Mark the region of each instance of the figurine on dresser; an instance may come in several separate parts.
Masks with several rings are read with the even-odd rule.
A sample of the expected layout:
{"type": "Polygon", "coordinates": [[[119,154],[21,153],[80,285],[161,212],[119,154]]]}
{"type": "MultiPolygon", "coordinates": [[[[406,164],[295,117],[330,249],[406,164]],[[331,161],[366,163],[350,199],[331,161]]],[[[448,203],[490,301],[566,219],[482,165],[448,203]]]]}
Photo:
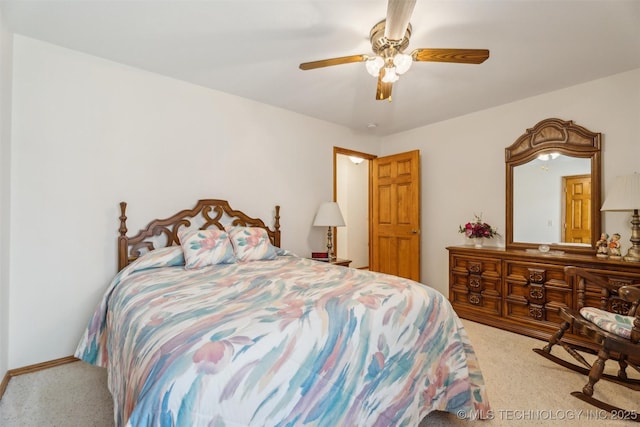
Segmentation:
{"type": "Polygon", "coordinates": [[[619,241],[621,237],[619,233],[614,233],[611,238],[611,239],[609,243],[609,258],[614,260],[618,260],[622,258],[621,253],[621,245],[619,241]]]}
{"type": "Polygon", "coordinates": [[[596,243],[596,256],[600,258],[608,258],[609,250],[608,234],[604,233],[602,233],[599,240],[596,243]]]}

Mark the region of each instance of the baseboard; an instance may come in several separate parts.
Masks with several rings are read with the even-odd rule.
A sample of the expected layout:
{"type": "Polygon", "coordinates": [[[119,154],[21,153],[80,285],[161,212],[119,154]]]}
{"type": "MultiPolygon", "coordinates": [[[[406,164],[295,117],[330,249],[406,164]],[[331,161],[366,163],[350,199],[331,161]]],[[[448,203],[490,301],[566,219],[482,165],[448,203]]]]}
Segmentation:
{"type": "Polygon", "coordinates": [[[10,379],[10,375],[8,371],[7,371],[4,376],[2,381],[0,384],[0,400],[2,399],[2,395],[3,396],[8,384],[10,379]]]}
{"type": "Polygon", "coordinates": [[[0,399],[2,398],[10,380],[13,377],[25,374],[33,373],[38,371],[74,362],[81,360],[73,356],[69,356],[49,361],[9,370],[5,374],[1,384],[0,382],[0,399]]]}

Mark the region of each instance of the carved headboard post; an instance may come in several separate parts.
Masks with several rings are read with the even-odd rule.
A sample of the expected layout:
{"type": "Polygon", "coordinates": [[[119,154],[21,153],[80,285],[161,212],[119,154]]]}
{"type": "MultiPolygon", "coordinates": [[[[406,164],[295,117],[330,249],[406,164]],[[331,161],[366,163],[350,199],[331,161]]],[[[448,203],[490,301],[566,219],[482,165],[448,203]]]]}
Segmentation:
{"type": "Polygon", "coordinates": [[[126,222],[127,218],[125,214],[126,210],[127,202],[120,202],[120,206],[121,214],[119,218],[120,219],[120,223],[118,243],[118,271],[122,270],[128,263],[128,239],[126,235],[127,231],[126,222]]]}
{"type": "Polygon", "coordinates": [[[276,204],[275,209],[275,214],[274,231],[275,229],[274,238],[274,245],[278,247],[280,247],[281,242],[280,241],[281,236],[280,229],[280,221],[279,223],[280,217],[279,213],[280,209],[280,206],[276,204]]]}

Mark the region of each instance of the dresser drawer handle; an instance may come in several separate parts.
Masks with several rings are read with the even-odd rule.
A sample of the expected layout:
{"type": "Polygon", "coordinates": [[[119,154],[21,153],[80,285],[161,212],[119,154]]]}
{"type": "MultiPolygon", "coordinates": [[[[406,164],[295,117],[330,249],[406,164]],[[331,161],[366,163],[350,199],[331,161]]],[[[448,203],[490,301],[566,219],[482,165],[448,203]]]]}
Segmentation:
{"type": "Polygon", "coordinates": [[[544,293],[542,289],[540,288],[531,288],[529,292],[530,298],[534,300],[543,300],[544,298],[544,293]]]}
{"type": "Polygon", "coordinates": [[[474,290],[480,290],[482,281],[481,282],[481,278],[476,276],[471,276],[469,279],[469,288],[473,289],[474,290]]]}
{"type": "Polygon", "coordinates": [[[529,309],[529,315],[536,320],[543,320],[544,318],[544,308],[542,307],[536,307],[530,306],[529,309]]]}
{"type": "Polygon", "coordinates": [[[481,264],[479,263],[469,263],[468,267],[468,271],[472,273],[476,273],[476,274],[481,272],[481,264]]]}
{"type": "Polygon", "coordinates": [[[540,284],[545,282],[546,278],[546,272],[545,270],[535,269],[529,269],[529,280],[531,283],[535,283],[540,284]]]}
{"type": "Polygon", "coordinates": [[[480,295],[476,294],[470,294],[469,297],[469,303],[475,305],[481,305],[481,299],[480,295]]]}

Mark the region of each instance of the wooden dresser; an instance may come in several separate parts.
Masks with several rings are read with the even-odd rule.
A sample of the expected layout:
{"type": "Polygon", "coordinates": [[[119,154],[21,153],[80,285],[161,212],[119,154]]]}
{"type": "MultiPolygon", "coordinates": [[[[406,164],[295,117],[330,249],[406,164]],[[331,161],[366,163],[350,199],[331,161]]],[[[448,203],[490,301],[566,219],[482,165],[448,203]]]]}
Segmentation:
{"type": "MultiPolygon", "coordinates": [[[[605,277],[611,283],[621,286],[632,283],[640,283],[640,264],[599,258],[595,256],[570,254],[546,254],[518,249],[486,248],[477,249],[471,246],[448,247],[450,272],[449,279],[449,299],[460,317],[514,332],[546,340],[557,330],[561,320],[558,315],[558,308],[563,307],[577,308],[578,288],[572,277],[565,277],[564,267],[570,265],[586,268],[594,274],[605,277]]],[[[619,300],[615,301],[599,289],[586,284],[585,305],[603,307],[615,311],[619,300]]],[[[573,343],[590,347],[589,342],[570,332],[566,337],[573,343]]]]}

